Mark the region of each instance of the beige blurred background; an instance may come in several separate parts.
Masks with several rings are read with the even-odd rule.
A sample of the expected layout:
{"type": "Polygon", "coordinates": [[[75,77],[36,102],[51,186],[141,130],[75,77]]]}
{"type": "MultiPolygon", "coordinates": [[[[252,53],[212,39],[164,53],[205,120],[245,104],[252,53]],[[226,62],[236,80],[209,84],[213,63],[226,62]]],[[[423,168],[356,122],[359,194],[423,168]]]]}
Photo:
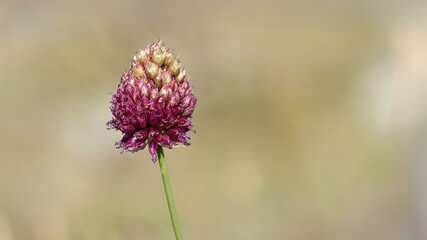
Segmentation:
{"type": "Polygon", "coordinates": [[[425,1],[240,1],[81,1],[0,1],[0,240],[105,240],[174,239],[158,166],[153,164],[147,151],[121,154],[113,145],[122,134],[106,130],[105,123],[110,120],[109,101],[122,74],[128,68],[133,53],[160,38],[179,55],[190,77],[198,102],[193,119],[197,133],[192,135],[191,147],[165,151],[182,230],[185,240],[256,240],[260,239],[273,240],[416,240],[427,239],[427,57],[427,5],[425,1]]]}

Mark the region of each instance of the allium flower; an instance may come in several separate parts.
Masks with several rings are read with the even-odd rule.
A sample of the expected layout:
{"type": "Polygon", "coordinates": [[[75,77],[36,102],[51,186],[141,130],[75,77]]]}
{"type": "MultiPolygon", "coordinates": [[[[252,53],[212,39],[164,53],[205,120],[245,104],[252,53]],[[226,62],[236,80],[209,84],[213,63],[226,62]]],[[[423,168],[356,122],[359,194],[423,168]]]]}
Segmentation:
{"type": "Polygon", "coordinates": [[[122,139],[116,143],[117,147],[133,152],[144,149],[148,145],[149,151],[152,156],[152,160],[155,164],[157,160],[158,145],[171,148],[180,145],[190,145],[186,140],[190,138],[187,133],[193,126],[190,120],[197,100],[191,89],[184,69],[181,65],[179,59],[175,57],[172,51],[164,46],[161,41],[151,45],[136,53],[132,60],[130,69],[124,73],[118,86],[117,92],[113,95],[111,111],[113,115],[113,119],[106,124],[111,129],[119,130],[125,134],[122,139]]]}

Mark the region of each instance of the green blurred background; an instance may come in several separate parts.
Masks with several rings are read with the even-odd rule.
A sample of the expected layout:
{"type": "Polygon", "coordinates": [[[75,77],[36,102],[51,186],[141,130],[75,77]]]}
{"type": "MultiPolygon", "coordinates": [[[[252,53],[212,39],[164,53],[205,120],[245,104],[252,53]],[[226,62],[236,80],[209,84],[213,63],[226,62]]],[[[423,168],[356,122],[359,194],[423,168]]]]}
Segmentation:
{"type": "Polygon", "coordinates": [[[174,239],[158,165],[153,165],[147,151],[121,154],[113,145],[122,134],[106,130],[105,123],[110,120],[109,102],[123,72],[128,68],[134,52],[161,38],[182,59],[198,101],[193,119],[197,133],[192,135],[191,147],[165,151],[183,235],[186,240],[259,240],[350,240],[371,239],[378,240],[427,239],[427,35],[427,3],[422,1],[274,1],[146,1],[0,1],[0,240],[101,240],[174,239]]]}

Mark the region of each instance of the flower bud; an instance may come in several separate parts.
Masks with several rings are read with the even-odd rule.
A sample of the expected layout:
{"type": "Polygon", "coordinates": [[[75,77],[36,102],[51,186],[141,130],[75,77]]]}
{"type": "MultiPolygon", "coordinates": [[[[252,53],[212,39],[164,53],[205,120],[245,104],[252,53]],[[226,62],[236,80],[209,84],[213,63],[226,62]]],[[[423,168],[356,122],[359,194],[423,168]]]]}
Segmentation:
{"type": "Polygon", "coordinates": [[[187,95],[189,96],[186,96],[183,98],[181,102],[181,106],[185,108],[186,107],[190,104],[191,100],[191,96],[187,95]]]}
{"type": "Polygon", "coordinates": [[[131,75],[129,78],[128,83],[133,87],[135,87],[136,79],[135,77],[131,75]]]}
{"type": "Polygon", "coordinates": [[[153,52],[152,59],[152,61],[158,65],[158,66],[162,66],[164,62],[165,58],[165,56],[163,52],[162,53],[161,49],[156,50],[158,51],[153,52]]]}
{"type": "Polygon", "coordinates": [[[188,81],[184,81],[179,87],[178,90],[182,98],[183,97],[184,97],[186,92],[189,88],[189,86],[188,81]]]}
{"type": "Polygon", "coordinates": [[[182,114],[183,117],[187,117],[191,116],[194,110],[194,108],[188,107],[190,108],[186,108],[182,114]]]}
{"type": "Polygon", "coordinates": [[[149,92],[149,90],[148,85],[144,83],[141,88],[141,94],[144,96],[148,96],[149,92]]]}
{"type": "Polygon", "coordinates": [[[160,88],[162,85],[162,78],[161,74],[159,74],[154,78],[154,82],[156,86],[160,88]]]}
{"type": "Polygon", "coordinates": [[[185,81],[181,84],[180,89],[181,87],[184,91],[185,90],[189,89],[189,82],[188,81],[185,81]]]}
{"type": "Polygon", "coordinates": [[[171,86],[172,86],[172,90],[173,92],[178,91],[178,84],[176,80],[173,80],[171,86]]]}
{"type": "Polygon", "coordinates": [[[149,77],[152,79],[156,79],[154,78],[158,75],[159,69],[159,67],[155,64],[151,62],[149,62],[147,67],[147,71],[149,75],[149,77]]]}
{"type": "Polygon", "coordinates": [[[184,79],[186,75],[186,73],[184,69],[181,69],[181,70],[176,78],[179,83],[181,83],[184,79]]]}
{"type": "Polygon", "coordinates": [[[164,65],[166,66],[170,66],[169,65],[174,59],[173,53],[169,52],[168,51],[165,55],[164,65]]]}
{"type": "Polygon", "coordinates": [[[146,138],[148,134],[146,130],[141,130],[139,131],[134,134],[135,138],[140,139],[144,139],[146,138]]]}
{"type": "Polygon", "coordinates": [[[195,95],[191,94],[191,100],[189,106],[192,108],[194,108],[197,101],[197,98],[193,96],[195,95]]]}
{"type": "Polygon", "coordinates": [[[139,79],[137,82],[136,88],[137,87],[139,89],[141,89],[144,83],[143,79],[139,79]]]}
{"type": "Polygon", "coordinates": [[[139,60],[140,64],[143,64],[147,59],[148,58],[147,53],[146,51],[141,50],[139,54],[139,60]]]}
{"type": "Polygon", "coordinates": [[[141,78],[144,72],[144,70],[142,66],[138,64],[139,65],[136,65],[133,69],[133,74],[136,76],[134,77],[141,78]]]}
{"type": "Polygon", "coordinates": [[[134,90],[131,84],[129,82],[127,85],[126,83],[125,90],[125,91],[128,96],[132,96],[134,91],[134,90]]]}
{"type": "Polygon", "coordinates": [[[135,102],[139,102],[140,100],[140,96],[138,92],[136,91],[134,91],[132,97],[132,98],[134,101],[135,102]]]}
{"type": "Polygon", "coordinates": [[[150,95],[151,99],[157,99],[159,94],[158,88],[156,87],[155,87],[151,89],[150,95]]]}
{"type": "Polygon", "coordinates": [[[168,69],[169,71],[172,75],[172,76],[176,76],[179,72],[181,68],[181,65],[178,60],[173,60],[170,64],[168,69]]]}
{"type": "Polygon", "coordinates": [[[170,85],[172,83],[173,79],[170,73],[168,72],[166,72],[163,76],[163,85],[169,84],[170,85]]]}
{"type": "Polygon", "coordinates": [[[174,92],[171,97],[170,100],[170,104],[172,107],[176,106],[179,102],[180,100],[180,96],[178,92],[174,92]]]}
{"type": "Polygon", "coordinates": [[[122,125],[122,128],[123,132],[128,133],[132,133],[135,129],[135,127],[131,125],[122,125]]]}
{"type": "Polygon", "coordinates": [[[160,141],[160,143],[164,144],[162,145],[170,146],[171,144],[171,140],[169,136],[165,134],[166,135],[163,135],[160,141]]]}
{"type": "Polygon", "coordinates": [[[170,86],[169,85],[165,85],[160,91],[159,95],[162,96],[164,96],[167,100],[172,94],[172,90],[170,86]]]}

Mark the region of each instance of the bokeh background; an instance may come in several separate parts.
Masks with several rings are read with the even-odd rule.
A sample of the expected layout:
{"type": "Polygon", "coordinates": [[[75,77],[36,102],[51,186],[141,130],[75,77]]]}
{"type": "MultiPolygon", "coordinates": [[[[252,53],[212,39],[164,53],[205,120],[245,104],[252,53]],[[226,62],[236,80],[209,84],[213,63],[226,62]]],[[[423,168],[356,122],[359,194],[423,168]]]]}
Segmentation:
{"type": "Polygon", "coordinates": [[[210,1],[15,1],[1,0],[0,9],[0,240],[101,240],[174,239],[158,165],[153,165],[147,151],[121,154],[113,144],[122,136],[119,132],[107,131],[105,123],[110,120],[109,102],[122,74],[128,67],[135,51],[161,39],[180,56],[199,101],[193,119],[197,133],[192,135],[191,147],[165,151],[183,235],[186,240],[246,239],[293,240],[376,240],[427,239],[427,23],[427,5],[425,1],[281,1],[277,0],[251,1],[226,0],[210,1]]]}

